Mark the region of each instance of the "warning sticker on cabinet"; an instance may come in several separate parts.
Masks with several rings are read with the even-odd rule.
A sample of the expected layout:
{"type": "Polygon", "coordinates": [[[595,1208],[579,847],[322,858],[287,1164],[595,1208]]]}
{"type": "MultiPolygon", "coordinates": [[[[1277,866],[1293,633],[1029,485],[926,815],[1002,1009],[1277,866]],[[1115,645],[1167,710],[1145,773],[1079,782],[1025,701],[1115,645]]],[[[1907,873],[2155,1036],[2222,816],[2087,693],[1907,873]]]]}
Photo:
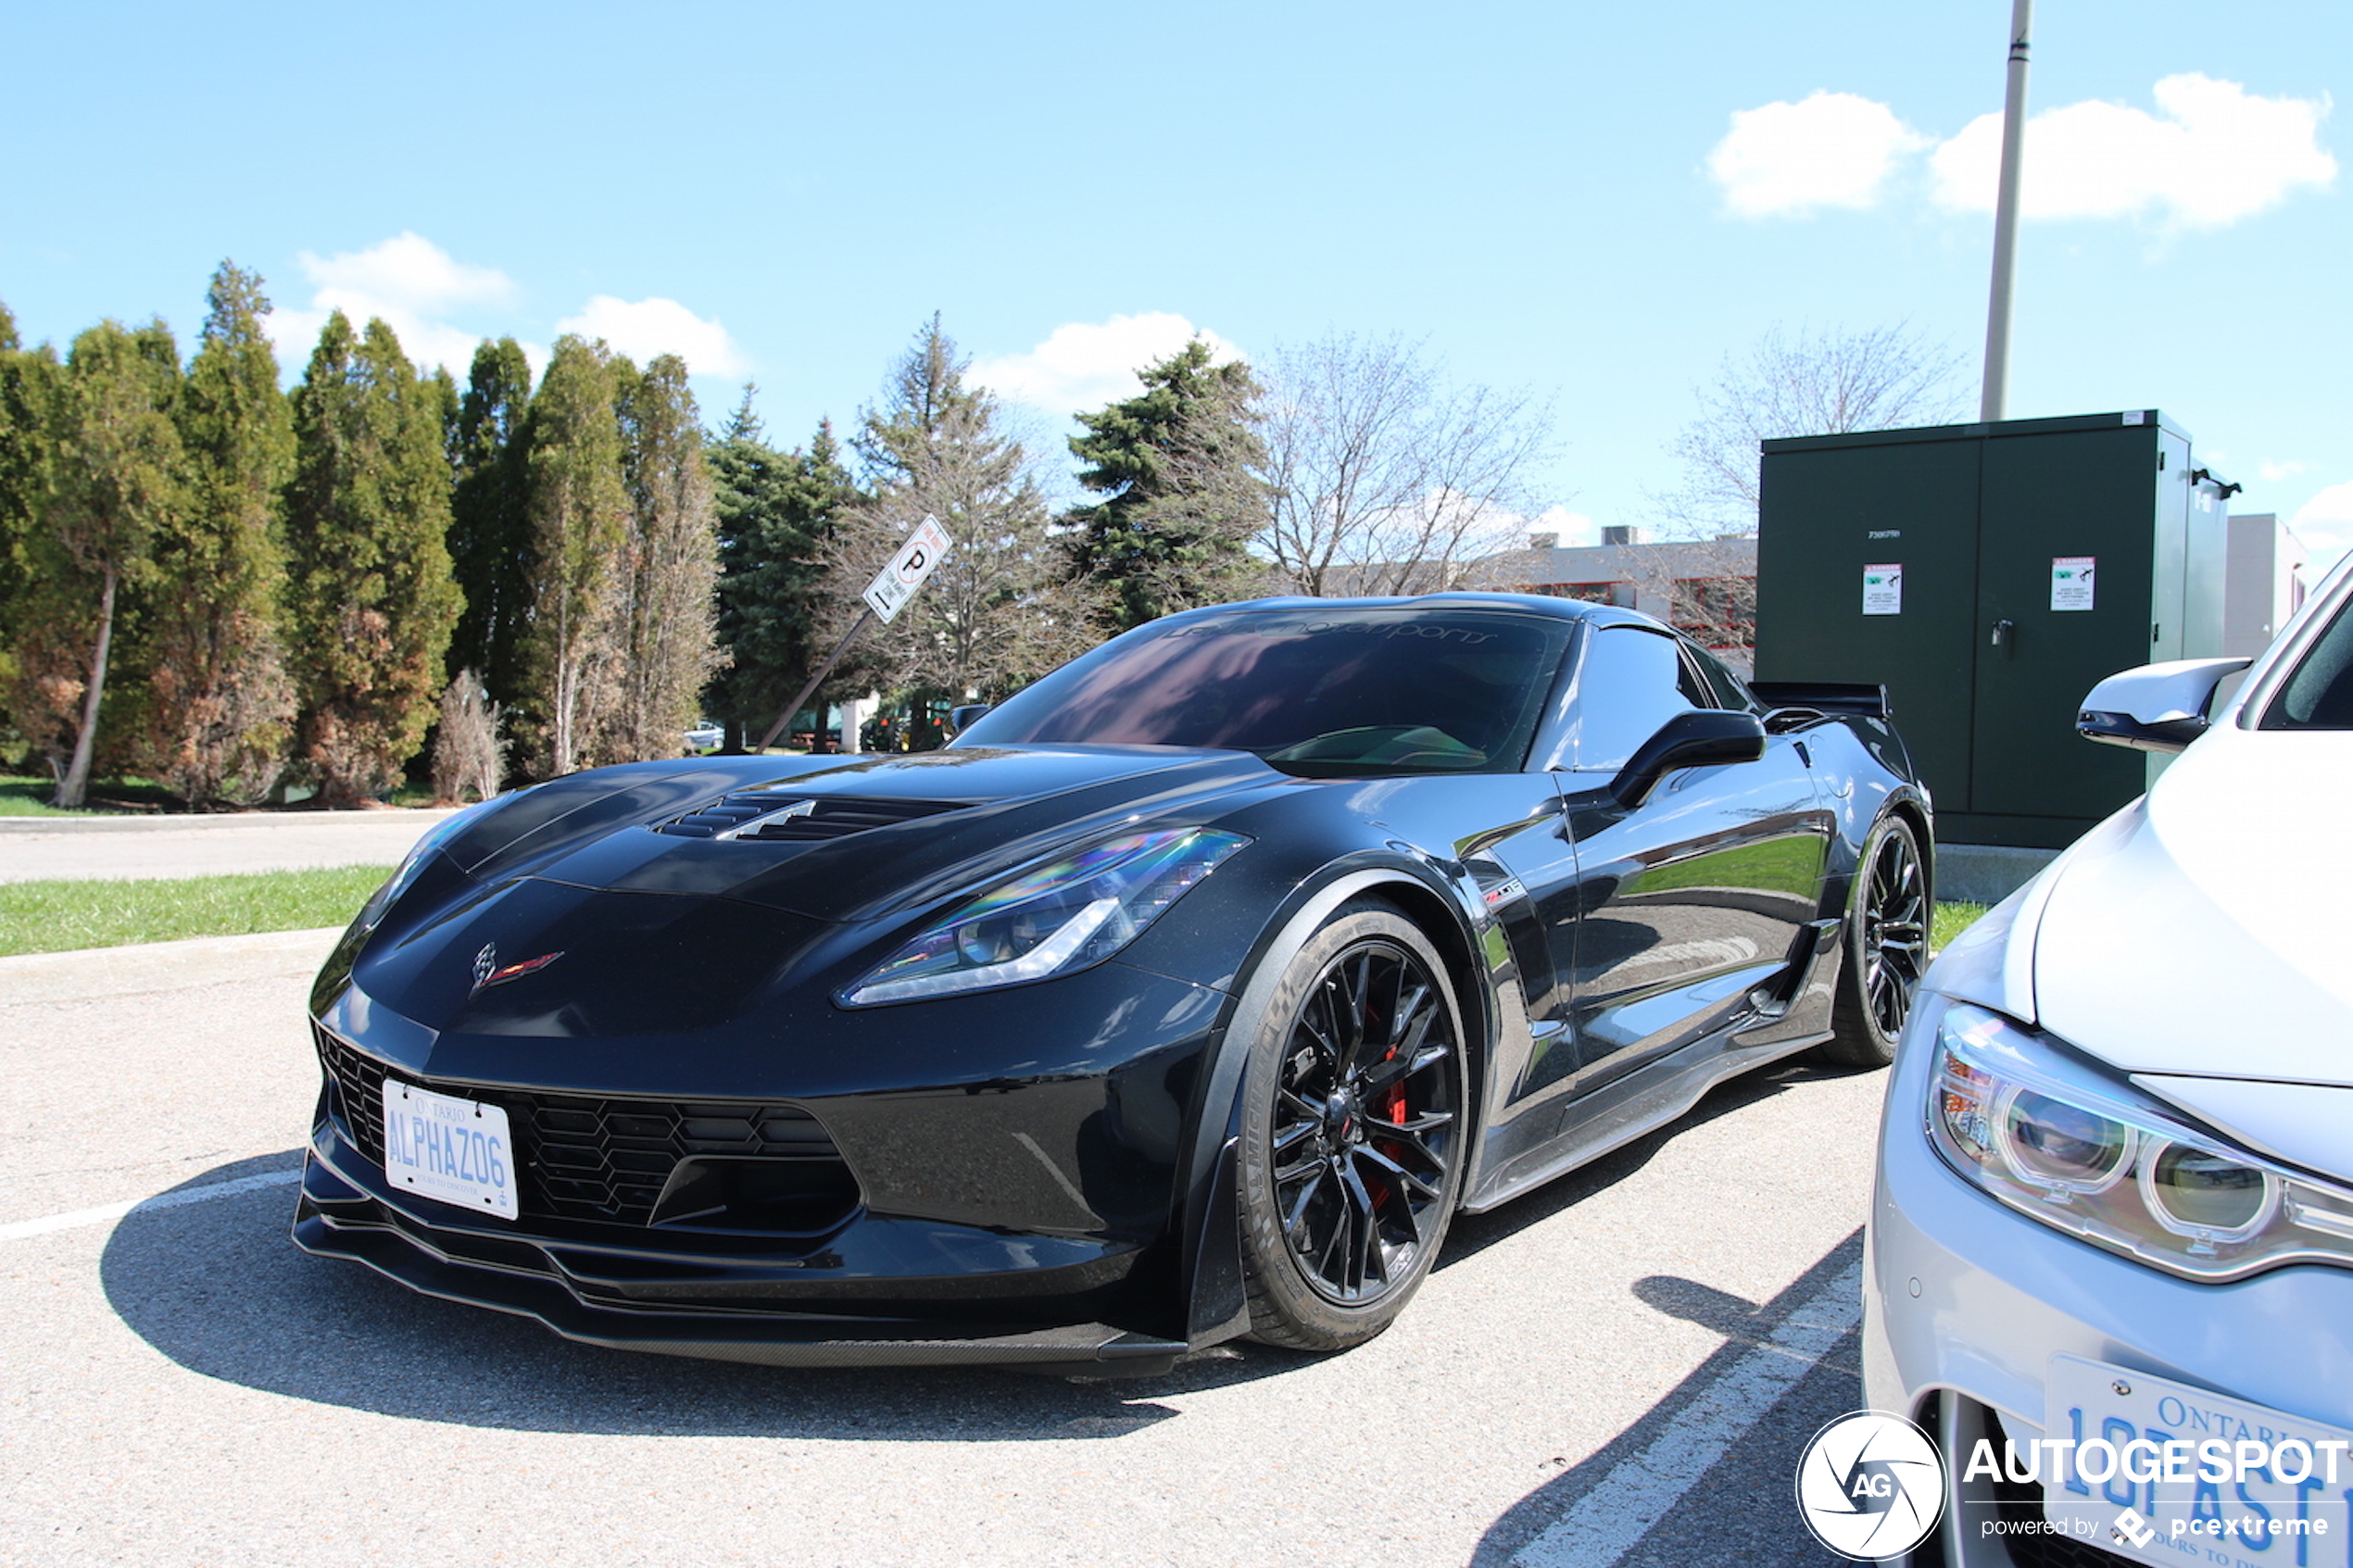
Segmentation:
{"type": "Polygon", "coordinates": [[[2051,571],[2050,608],[2054,611],[2089,611],[2095,608],[2095,558],[2088,557],[2053,558],[2051,571]]]}
{"type": "Polygon", "coordinates": [[[1863,575],[1863,596],[1862,613],[1866,615],[1895,615],[1901,612],[1903,567],[1895,563],[1865,565],[1863,575]]]}

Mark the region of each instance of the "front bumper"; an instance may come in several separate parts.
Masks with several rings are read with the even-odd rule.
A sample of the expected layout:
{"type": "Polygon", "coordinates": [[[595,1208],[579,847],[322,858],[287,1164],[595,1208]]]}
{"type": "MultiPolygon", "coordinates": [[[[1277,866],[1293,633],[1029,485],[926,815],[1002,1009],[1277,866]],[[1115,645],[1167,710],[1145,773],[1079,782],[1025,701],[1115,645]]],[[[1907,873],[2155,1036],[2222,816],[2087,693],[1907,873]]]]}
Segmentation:
{"type": "Polygon", "coordinates": [[[1055,985],[1051,998],[1016,991],[819,1020],[829,1035],[800,1032],[789,1052],[741,1030],[731,1035],[634,1041],[437,1035],[345,985],[317,1021],[326,1081],[315,1121],[294,1239],[308,1252],[359,1261],[423,1293],[532,1317],[572,1339],[650,1351],[792,1365],[1000,1363],[1146,1375],[1235,1326],[1192,1320],[1202,1277],[1217,1231],[1189,1215],[1233,1212],[1190,1192],[1227,1164],[1199,1152],[1190,1101],[1221,995],[1114,964],[1055,985]],[[381,1087],[387,1077],[500,1104],[515,1121],[521,1214],[510,1222],[391,1188],[382,1168],[381,1087]],[[741,1172],[762,1191],[715,1214],[689,1170],[741,1172]],[[765,1185],[786,1169],[817,1175],[780,1195],[765,1185]],[[1054,1024],[1075,1018],[1091,1026],[1068,1046],[1054,1024]]]}
{"type": "MultiPolygon", "coordinates": [[[[2113,1363],[2344,1427],[2353,1422],[2353,1270],[2298,1264],[2223,1285],[2196,1284],[2117,1256],[2021,1216],[1959,1178],[1932,1150],[1924,1128],[1931,1053],[1908,1039],[1889,1083],[1868,1243],[1862,1351],[1865,1399],[1869,1408],[1907,1415],[1931,1431],[1984,1433],[1983,1411],[1996,1412],[2001,1432],[2020,1445],[2045,1435],[2046,1368],[2061,1353],[2113,1363]]],[[[1980,1547],[1978,1511],[1996,1506],[1990,1491],[1961,1484],[1962,1454],[1948,1453],[1956,1486],[1943,1562],[2008,1564],[1980,1547]]]]}
{"type": "MultiPolygon", "coordinates": [[[[952,1316],[885,1312],[859,1298],[875,1290],[872,1279],[830,1281],[843,1294],[835,1305],[795,1275],[840,1275],[847,1261],[834,1247],[797,1258],[712,1251],[700,1256],[489,1230],[474,1216],[431,1200],[394,1197],[366,1160],[323,1126],[308,1155],[294,1227],[296,1245],[315,1255],[350,1259],[426,1295],[533,1318],[566,1338],[617,1348],[783,1366],[1011,1364],[1039,1370],[1150,1375],[1164,1371],[1188,1346],[1095,1322],[1040,1328],[975,1317],[973,1295],[987,1293],[988,1280],[963,1273],[935,1283],[963,1296],[964,1313],[952,1316]]],[[[1018,1271],[1026,1291],[1083,1299],[1112,1261],[1099,1257],[1018,1271]]],[[[899,1236],[917,1247],[993,1239],[947,1236],[899,1236]]],[[[925,1295],[918,1281],[901,1277],[894,1288],[925,1295]]]]}

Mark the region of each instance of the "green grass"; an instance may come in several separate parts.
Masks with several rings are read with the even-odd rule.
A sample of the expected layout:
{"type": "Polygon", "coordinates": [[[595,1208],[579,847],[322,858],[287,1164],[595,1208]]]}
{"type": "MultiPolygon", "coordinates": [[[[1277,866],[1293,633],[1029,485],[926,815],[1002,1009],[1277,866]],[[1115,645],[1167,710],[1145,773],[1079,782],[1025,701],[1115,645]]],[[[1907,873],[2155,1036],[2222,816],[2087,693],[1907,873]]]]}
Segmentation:
{"type": "Polygon", "coordinates": [[[0,774],[0,816],[77,816],[145,814],[182,809],[179,799],[160,785],[143,778],[93,779],[88,787],[89,809],[60,809],[48,805],[57,785],[47,774],[0,774]]]}
{"type": "Polygon", "coordinates": [[[1932,917],[1931,945],[1931,950],[1940,951],[1957,938],[1988,910],[1989,906],[1979,903],[1958,902],[1938,902],[1932,917]]]}
{"type": "Polygon", "coordinates": [[[335,868],[179,879],[43,881],[0,884],[0,956],[168,941],[185,938],[316,928],[346,923],[392,871],[385,865],[356,865],[335,868]]]}

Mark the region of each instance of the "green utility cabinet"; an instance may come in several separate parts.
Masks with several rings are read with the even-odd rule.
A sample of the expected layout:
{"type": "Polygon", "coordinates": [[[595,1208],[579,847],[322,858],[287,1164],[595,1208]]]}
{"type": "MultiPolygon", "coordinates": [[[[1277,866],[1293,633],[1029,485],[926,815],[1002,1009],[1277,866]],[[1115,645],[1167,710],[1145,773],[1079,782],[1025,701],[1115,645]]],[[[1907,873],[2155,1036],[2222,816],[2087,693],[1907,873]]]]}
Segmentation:
{"type": "Polygon", "coordinates": [[[1955,843],[2059,847],[2142,792],[2149,776],[2143,753],[2084,743],[2072,727],[2082,696],[2104,676],[2146,662],[2219,653],[2222,635],[2227,485],[2196,466],[2189,435],[2153,409],[2120,413],[1772,440],[1763,443],[1755,667],[1760,681],[1875,681],[1888,687],[1896,721],[1934,795],[1940,838],[1955,843]]]}

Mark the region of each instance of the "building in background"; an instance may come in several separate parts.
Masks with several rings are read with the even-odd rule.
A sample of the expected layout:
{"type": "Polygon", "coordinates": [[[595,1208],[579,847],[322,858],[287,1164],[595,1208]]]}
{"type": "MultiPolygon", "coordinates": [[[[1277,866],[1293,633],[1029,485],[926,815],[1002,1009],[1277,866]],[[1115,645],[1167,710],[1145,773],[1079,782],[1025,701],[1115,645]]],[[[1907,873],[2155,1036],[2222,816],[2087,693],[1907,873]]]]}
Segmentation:
{"type": "Polygon", "coordinates": [[[2307,553],[2296,536],[2272,513],[2232,515],[2229,519],[2224,584],[2224,621],[2221,650],[2224,655],[2251,657],[2261,652],[2304,601],[2304,586],[2299,574],[2309,563],[2307,553]]]}
{"type": "Polygon", "coordinates": [[[1745,676],[1752,667],[1755,615],[1756,542],[1753,536],[1724,536],[1718,539],[1649,542],[1634,525],[1609,525],[1599,546],[1561,547],[1557,533],[1531,533],[1527,547],[1489,557],[1478,564],[1478,586],[1571,598],[1632,608],[1669,622],[1696,639],[1745,676]]]}

